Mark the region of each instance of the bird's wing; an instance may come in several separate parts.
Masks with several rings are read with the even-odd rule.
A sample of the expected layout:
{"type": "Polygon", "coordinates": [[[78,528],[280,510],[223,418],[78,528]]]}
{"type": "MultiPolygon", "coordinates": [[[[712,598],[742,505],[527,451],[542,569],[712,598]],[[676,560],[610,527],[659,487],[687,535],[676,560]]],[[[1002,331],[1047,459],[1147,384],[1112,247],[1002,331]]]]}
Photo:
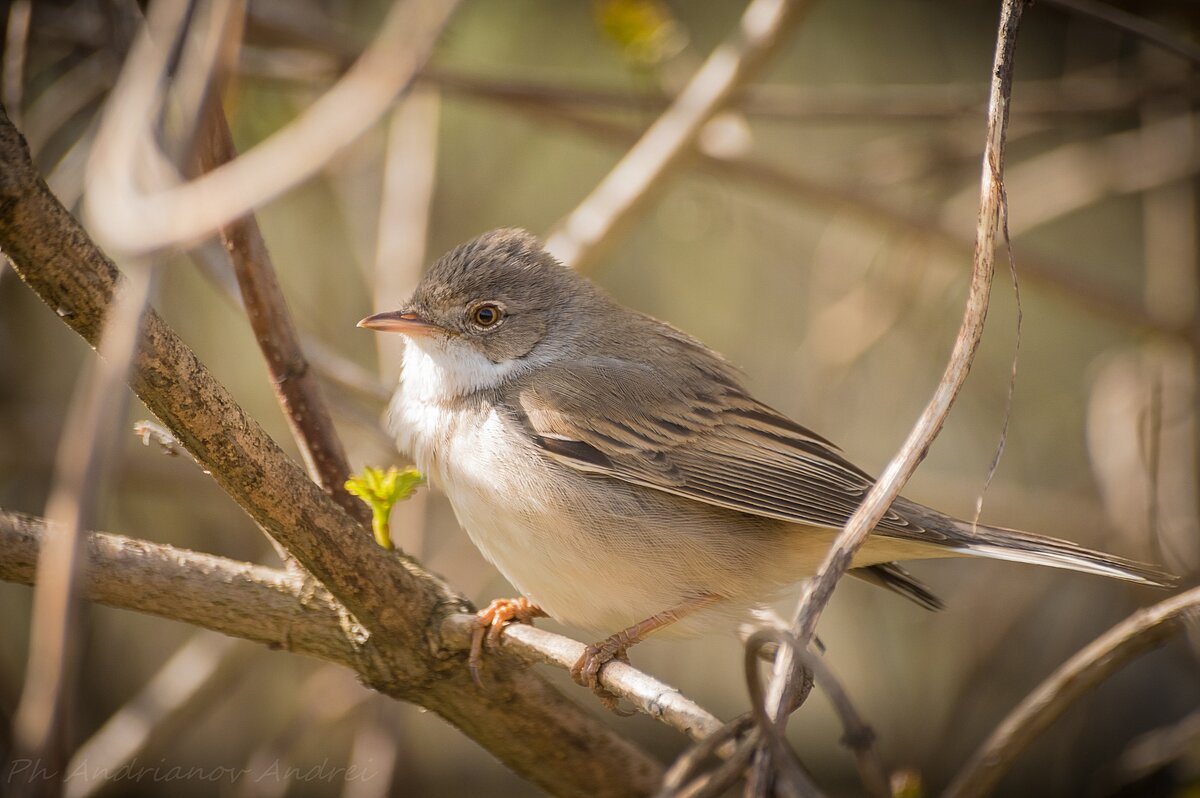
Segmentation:
{"type": "MultiPolygon", "coordinates": [[[[578,471],[615,478],[725,508],[796,523],[836,528],[844,525],[873,483],[872,477],[848,461],[832,443],[749,396],[728,366],[714,355],[667,378],[646,364],[621,360],[590,359],[554,366],[520,388],[517,409],[537,444],[548,456],[578,471]],[[630,412],[614,417],[612,407],[627,408],[630,412]]],[[[940,534],[892,510],[876,528],[885,534],[937,543],[940,534]]]]}

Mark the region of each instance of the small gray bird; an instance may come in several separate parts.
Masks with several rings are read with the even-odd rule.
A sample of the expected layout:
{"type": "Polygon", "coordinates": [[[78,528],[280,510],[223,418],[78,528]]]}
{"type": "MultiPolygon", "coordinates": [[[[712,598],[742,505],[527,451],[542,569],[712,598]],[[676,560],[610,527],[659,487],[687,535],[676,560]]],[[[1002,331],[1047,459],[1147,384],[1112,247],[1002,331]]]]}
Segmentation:
{"type": "MultiPolygon", "coordinates": [[[[674,327],[620,305],[586,279],[562,266],[525,230],[492,231],[458,247],[433,264],[404,309],[368,316],[358,326],[406,336],[402,375],[388,414],[398,445],[446,493],[471,540],[524,596],[497,602],[483,612],[470,663],[477,670],[483,627],[542,615],[612,636],[589,648],[572,675],[604,696],[596,678],[601,666],[658,629],[685,636],[744,619],[749,611],[815,571],[833,540],[873,483],[872,477],[849,461],[835,445],[749,395],[737,370],[720,355],[674,327]]],[[[900,497],[856,555],[851,573],[935,609],[941,602],[893,561],[967,555],[988,557],[1086,572],[1153,585],[1167,585],[1172,578],[1151,567],[1052,538],[999,527],[975,526],[900,497]]]]}

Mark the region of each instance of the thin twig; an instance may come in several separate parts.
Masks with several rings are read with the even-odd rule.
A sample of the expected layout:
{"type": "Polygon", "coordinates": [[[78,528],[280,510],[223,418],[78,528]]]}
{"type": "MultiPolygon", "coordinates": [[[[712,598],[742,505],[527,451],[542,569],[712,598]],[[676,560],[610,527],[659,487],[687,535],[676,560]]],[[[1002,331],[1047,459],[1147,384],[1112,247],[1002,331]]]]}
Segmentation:
{"type": "Polygon", "coordinates": [[[330,158],[362,134],[409,85],[458,3],[451,1],[430,3],[409,1],[394,3],[375,40],[340,80],[299,117],[265,141],[225,165],[195,180],[145,194],[132,179],[138,168],[156,148],[146,122],[160,97],[156,91],[167,57],[142,35],[128,58],[116,89],[112,92],[97,142],[87,212],[96,228],[110,244],[128,252],[145,252],[195,240],[270,200],[316,173],[330,158]]]}
{"type": "Polygon", "coordinates": [[[1092,0],[1046,0],[1047,4],[1081,16],[1087,17],[1143,39],[1163,49],[1190,61],[1195,66],[1200,66],[1200,45],[1185,38],[1163,25],[1120,9],[1092,0]]]}
{"type": "Polygon", "coordinates": [[[711,54],[668,109],[654,123],[603,180],[547,237],[547,249],[567,265],[584,272],[620,225],[631,218],[633,212],[688,153],[706,123],[725,107],[739,88],[754,78],[781,44],[809,4],[806,0],[751,0],[733,33],[711,54]]]}
{"type": "MultiPolygon", "coordinates": [[[[677,690],[621,661],[613,661],[602,669],[600,679],[603,686],[616,695],[627,700],[640,711],[680,731],[694,740],[701,740],[722,729],[722,722],[706,710],[685,697],[677,690]]],[[[500,635],[500,650],[528,662],[541,662],[568,670],[583,656],[585,647],[582,643],[527,624],[509,624],[500,635]]],[[[447,644],[460,649],[469,648],[471,637],[476,627],[475,615],[458,614],[447,617],[443,623],[441,633],[447,644]]],[[[487,668],[483,672],[486,685],[487,668]]]]}
{"type": "MultiPolygon", "coordinates": [[[[855,755],[862,783],[868,793],[885,798],[890,795],[886,769],[874,744],[875,736],[873,731],[854,707],[847,693],[823,658],[810,649],[802,650],[796,647],[797,641],[792,635],[781,629],[766,628],[756,631],[746,642],[745,668],[751,691],[751,703],[755,705],[760,727],[766,732],[768,726],[777,726],[779,722],[770,720],[767,715],[768,708],[763,705],[763,692],[757,676],[757,664],[764,647],[772,644],[783,647],[791,647],[802,667],[812,672],[815,683],[825,691],[842,723],[844,734],[842,741],[855,755]]],[[[780,736],[781,745],[786,745],[786,741],[780,736]]],[[[775,757],[778,762],[779,751],[775,750],[775,757]]]]}
{"type": "MultiPolygon", "coordinates": [[[[303,460],[312,478],[348,512],[365,524],[371,518],[367,506],[346,492],[344,485],[350,474],[349,464],[316,378],[311,372],[255,216],[251,213],[220,227],[219,235],[237,278],[247,315],[268,369],[274,391],[300,449],[303,460]]],[[[236,153],[228,125],[219,103],[212,102],[197,143],[196,159],[202,171],[210,172],[235,159],[236,153]]]]}
{"type": "Polygon", "coordinates": [[[1200,609],[1200,588],[1194,588],[1150,607],[1139,610],[1075,654],[1021,701],[997,727],[958,774],[944,794],[945,798],[974,798],[988,794],[1022,751],[1072,704],[1137,656],[1159,645],[1185,629],[1185,621],[1200,609]]]}
{"type": "Polygon", "coordinates": [[[63,732],[77,674],[80,645],[80,581],[86,568],[84,529],[92,524],[112,472],[121,422],[130,397],[124,385],[140,339],[140,324],[152,287],[151,265],[139,264],[118,294],[106,317],[103,336],[98,348],[102,356],[77,386],[58,450],[55,481],[47,506],[47,516],[57,525],[38,567],[26,680],[15,717],[15,746],[23,759],[30,759],[56,775],[43,780],[35,779],[15,784],[17,791],[28,795],[57,794],[67,750],[63,732]]]}

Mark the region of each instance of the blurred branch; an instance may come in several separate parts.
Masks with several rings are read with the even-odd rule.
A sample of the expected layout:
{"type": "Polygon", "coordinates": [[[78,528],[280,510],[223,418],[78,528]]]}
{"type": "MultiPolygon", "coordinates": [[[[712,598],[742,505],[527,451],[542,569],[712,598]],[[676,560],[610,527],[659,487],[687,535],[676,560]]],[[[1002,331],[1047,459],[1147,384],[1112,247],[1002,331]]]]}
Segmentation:
{"type": "MultiPolygon", "coordinates": [[[[1113,196],[1143,192],[1192,177],[1200,170],[1200,138],[1190,133],[1200,126],[1200,115],[1182,113],[1148,121],[1136,128],[1080,142],[1074,142],[1022,160],[1008,167],[1005,184],[1011,196],[1022,198],[1020,212],[1010,221],[1010,234],[1016,236],[1113,196]]],[[[941,215],[944,226],[949,227],[953,220],[964,218],[971,204],[971,191],[966,190],[946,201],[941,215]]]]}
{"type": "Polygon", "coordinates": [[[547,237],[546,249],[570,267],[585,272],[603,245],[690,151],[702,128],[730,101],[739,88],[754,78],[782,43],[809,4],[806,0],[751,0],[733,32],[712,53],[673,102],[601,182],[547,237]]]}
{"type": "Polygon", "coordinates": [[[119,773],[122,766],[133,761],[151,746],[162,746],[165,740],[183,729],[193,719],[212,709],[220,695],[228,686],[228,676],[246,664],[253,649],[231,638],[204,631],[192,635],[143,686],[136,695],[116,712],[86,741],[79,747],[65,769],[74,776],[66,782],[65,798],[89,798],[111,785],[107,774],[119,773]]]}
{"type": "Polygon", "coordinates": [[[57,78],[52,84],[41,91],[25,110],[23,130],[35,155],[40,155],[53,135],[62,129],[72,118],[90,105],[99,101],[112,86],[117,72],[111,53],[104,49],[89,55],[57,78]]]}
{"type": "Polygon", "coordinates": [[[1084,16],[1140,38],[1189,61],[1195,66],[1200,66],[1200,45],[1180,36],[1173,30],[1148,19],[1094,0],[1046,0],[1047,4],[1080,16],[1084,16]]]}
{"type": "Polygon", "coordinates": [[[971,798],[989,794],[1018,755],[1042,732],[1083,695],[1133,659],[1183,631],[1187,620],[1200,608],[1200,588],[1193,589],[1136,612],[1077,653],[1029,694],[997,727],[955,778],[944,794],[948,798],[971,798]]]}
{"type": "MultiPolygon", "coordinates": [[[[754,85],[743,88],[728,104],[747,115],[796,122],[876,121],[939,121],[984,112],[986,105],[986,84],[947,83],[943,84],[908,84],[817,86],[754,85]]],[[[1017,82],[1013,89],[1022,95],[1021,117],[1133,112],[1146,98],[1169,94],[1191,96],[1198,92],[1191,81],[1155,82],[1111,76],[1068,75],[1058,79],[1017,82]]],[[[663,110],[670,104],[669,96],[600,88],[582,88],[559,83],[484,76],[462,71],[429,67],[421,71],[419,80],[453,93],[497,101],[546,106],[576,106],[627,111],[663,110]]]]}
{"type": "MultiPolygon", "coordinates": [[[[379,691],[436,711],[523,775],[552,793],[575,795],[631,795],[651,792],[662,770],[656,762],[570,702],[534,673],[508,667],[495,667],[486,693],[472,683],[461,656],[452,656],[440,642],[438,630],[444,615],[469,610],[469,604],[409,557],[381,552],[364,528],[323,492],[289,459],[156,313],[148,312],[131,382],[139,397],[213,478],[256,522],[300,561],[369,632],[377,654],[386,666],[363,674],[364,681],[379,691]],[[557,756],[548,761],[543,752],[553,749],[557,756]]],[[[95,341],[121,275],[38,178],[20,135],[0,112],[0,245],[25,283],[83,338],[95,341]]]]}
{"type": "Polygon", "coordinates": [[[411,82],[458,3],[452,2],[429,3],[404,0],[394,3],[376,38],[344,76],[295,120],[240,157],[195,180],[144,194],[131,177],[156,149],[148,123],[158,99],[157,86],[166,66],[166,56],[143,32],[127,60],[116,89],[111,94],[95,150],[91,190],[87,193],[89,218],[110,244],[128,252],[144,252],[191,241],[241,216],[313,175],[334,155],[364,132],[411,82]]]}
{"type": "Polygon", "coordinates": [[[1121,794],[1122,789],[1138,782],[1188,757],[1195,750],[1200,739],[1200,710],[1194,710],[1180,720],[1145,733],[1133,740],[1117,759],[1103,770],[1100,782],[1106,795],[1121,794]]]}
{"type": "MultiPolygon", "coordinates": [[[[866,222],[915,236],[922,242],[940,248],[951,258],[968,256],[974,249],[973,239],[962,235],[930,218],[892,207],[886,203],[850,189],[831,185],[781,168],[763,159],[744,156],[719,157],[699,152],[696,161],[703,171],[725,178],[748,182],[779,193],[792,200],[812,205],[827,213],[843,213],[866,222]]],[[[1051,292],[1061,300],[1086,310],[1103,319],[1181,341],[1194,348],[1200,348],[1200,332],[1190,324],[1180,324],[1149,312],[1138,298],[1127,291],[1106,288],[1089,277],[1076,277],[1088,270],[1023,250],[1021,265],[1022,278],[1051,292]]],[[[638,134],[626,125],[606,121],[556,106],[519,103],[521,109],[614,146],[628,146],[638,134]]]]}
{"type": "Polygon", "coordinates": [[[21,124],[26,64],[32,7],[32,0],[13,0],[9,6],[5,21],[5,36],[2,67],[3,82],[0,88],[0,102],[10,109],[17,124],[21,124]]]}
{"type": "MultiPolygon", "coordinates": [[[[14,747],[18,757],[37,762],[48,771],[58,772],[68,757],[66,722],[75,688],[82,634],[80,588],[86,569],[83,538],[110,484],[118,449],[117,438],[129,400],[124,385],[140,341],[140,324],[152,287],[152,265],[135,263],[131,277],[116,289],[97,347],[100,356],[77,382],[57,450],[54,481],[45,509],[56,525],[38,563],[25,682],[14,720],[14,747]]],[[[15,789],[22,795],[58,795],[62,787],[57,778],[19,783],[15,789]]]]}
{"type": "MultiPolygon", "coordinates": [[[[268,369],[274,391],[292,430],[309,473],[321,488],[362,524],[369,521],[370,513],[366,505],[347,493],[344,484],[350,475],[348,460],[315,377],[311,372],[281,289],[276,278],[273,264],[254,214],[250,213],[220,227],[219,236],[237,277],[248,318],[268,369]]],[[[196,160],[203,172],[210,172],[236,158],[236,152],[224,113],[218,102],[211,102],[197,143],[196,160]]]]}
{"type": "MultiPolygon", "coordinates": [[[[940,431],[967,376],[983,332],[994,269],[995,239],[1008,208],[1003,186],[1004,139],[1009,115],[1014,51],[1020,19],[1026,0],[1003,0],[991,80],[980,192],[980,203],[972,277],[964,314],[947,367],[932,397],[896,456],[892,459],[837,538],[816,573],[804,588],[792,619],[792,632],[802,650],[807,647],[814,634],[819,618],[838,581],[849,566],[854,555],[902,489],[928,451],[940,431]]],[[[797,672],[790,647],[783,647],[777,656],[771,694],[772,718],[782,718],[790,701],[797,672]]]]}

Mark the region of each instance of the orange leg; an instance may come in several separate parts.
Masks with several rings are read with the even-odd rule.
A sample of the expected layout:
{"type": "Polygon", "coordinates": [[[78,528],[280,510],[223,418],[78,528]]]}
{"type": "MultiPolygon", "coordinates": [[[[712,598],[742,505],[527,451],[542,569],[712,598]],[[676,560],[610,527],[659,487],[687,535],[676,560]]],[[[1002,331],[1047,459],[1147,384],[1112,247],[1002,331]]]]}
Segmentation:
{"type": "Polygon", "coordinates": [[[608,709],[616,712],[618,697],[603,687],[598,680],[601,667],[616,658],[628,662],[627,650],[654,632],[695,612],[706,608],[722,600],[721,596],[705,594],[633,625],[595,644],[587,646],[584,653],[571,669],[571,677],[576,683],[590,688],[608,709]]]}
{"type": "Polygon", "coordinates": [[[492,601],[489,606],[477,613],[468,660],[469,669],[473,679],[477,685],[482,686],[480,670],[485,632],[490,643],[495,645],[504,626],[511,622],[530,623],[535,617],[548,617],[544,611],[529,602],[525,596],[514,599],[497,599],[492,601]]]}

